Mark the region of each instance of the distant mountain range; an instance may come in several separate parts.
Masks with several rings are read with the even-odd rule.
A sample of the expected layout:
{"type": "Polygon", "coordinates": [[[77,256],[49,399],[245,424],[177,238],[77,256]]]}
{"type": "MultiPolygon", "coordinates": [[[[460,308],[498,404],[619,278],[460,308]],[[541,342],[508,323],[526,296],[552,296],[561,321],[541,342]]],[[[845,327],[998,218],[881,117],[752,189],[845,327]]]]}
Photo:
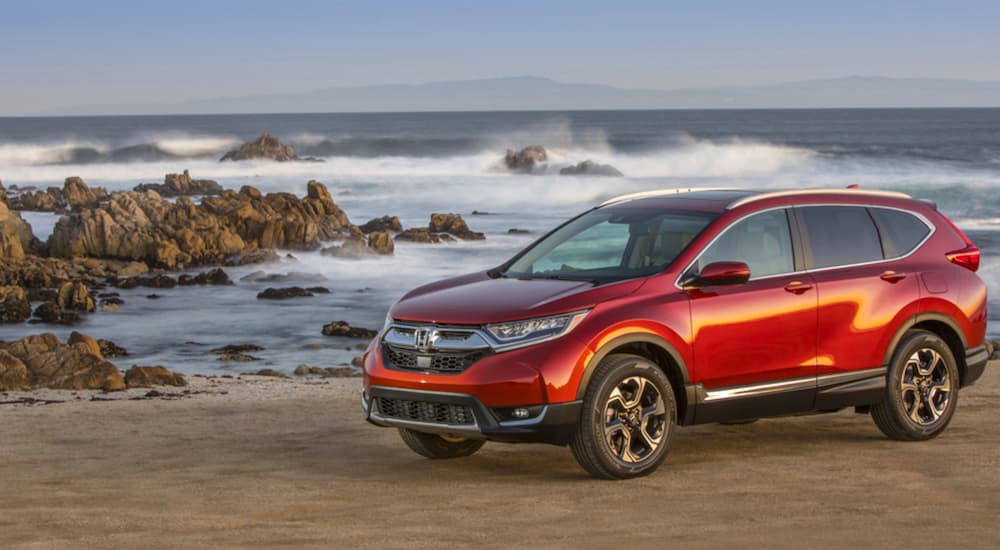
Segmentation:
{"type": "Polygon", "coordinates": [[[202,114],[318,112],[381,112],[523,110],[698,109],[752,108],[951,107],[1000,107],[1000,82],[923,78],[897,78],[862,76],[799,81],[772,85],[658,90],[626,89],[607,85],[564,83],[541,77],[525,76],[474,80],[327,88],[308,92],[207,99],[175,103],[102,105],[78,106],[41,113],[47,115],[202,114]]]}

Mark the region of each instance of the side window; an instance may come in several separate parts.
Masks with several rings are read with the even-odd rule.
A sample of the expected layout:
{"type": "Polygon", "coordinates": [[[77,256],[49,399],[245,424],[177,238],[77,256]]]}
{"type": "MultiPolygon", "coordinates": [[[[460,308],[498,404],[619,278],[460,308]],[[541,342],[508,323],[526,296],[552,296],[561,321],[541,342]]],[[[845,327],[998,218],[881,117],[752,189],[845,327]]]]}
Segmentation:
{"type": "Polygon", "coordinates": [[[820,268],[864,263],[883,259],[882,247],[877,229],[866,208],[858,206],[809,206],[797,208],[800,215],[812,254],[813,268],[820,268]]]}
{"type": "Polygon", "coordinates": [[[697,266],[699,271],[708,264],[723,261],[737,261],[746,263],[750,268],[752,279],[766,276],[794,272],[794,259],[787,216],[784,208],[757,214],[738,222],[727,229],[700,257],[697,266]]]}
{"type": "Polygon", "coordinates": [[[903,211],[884,208],[870,208],[869,210],[878,223],[881,234],[884,251],[887,258],[894,258],[906,255],[925,239],[930,232],[930,228],[923,222],[915,216],[903,211]]]}

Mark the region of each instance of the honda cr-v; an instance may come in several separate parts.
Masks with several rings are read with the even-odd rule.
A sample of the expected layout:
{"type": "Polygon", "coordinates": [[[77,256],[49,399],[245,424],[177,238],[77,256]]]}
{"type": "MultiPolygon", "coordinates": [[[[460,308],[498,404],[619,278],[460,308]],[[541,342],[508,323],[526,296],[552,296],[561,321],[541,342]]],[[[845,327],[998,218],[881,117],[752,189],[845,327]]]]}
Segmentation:
{"type": "Polygon", "coordinates": [[[398,429],[405,443],[418,453],[435,459],[471,455],[488,440],[569,445],[576,460],[593,476],[624,479],[652,472],[666,457],[678,425],[741,421],[813,411],[835,411],[850,407],[870,415],[883,434],[896,440],[927,440],[943,432],[956,410],[960,389],[980,378],[988,359],[984,340],[987,316],[987,290],[977,274],[980,250],[932,204],[897,193],[853,189],[758,192],[746,190],[675,190],[618,197],[565,222],[499,267],[422,286],[403,296],[391,309],[384,328],[365,353],[362,403],[367,421],[398,429]]]}

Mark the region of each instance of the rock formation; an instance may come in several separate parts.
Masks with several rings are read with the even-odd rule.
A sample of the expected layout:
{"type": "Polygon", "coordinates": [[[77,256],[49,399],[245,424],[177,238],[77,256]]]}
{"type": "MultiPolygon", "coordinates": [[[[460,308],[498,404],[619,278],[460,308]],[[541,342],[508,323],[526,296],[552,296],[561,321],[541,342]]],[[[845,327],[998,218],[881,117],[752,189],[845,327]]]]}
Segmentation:
{"type": "Polygon", "coordinates": [[[109,193],[103,188],[90,188],[80,177],[67,177],[64,182],[63,188],[50,187],[44,191],[21,191],[8,197],[8,203],[13,210],[45,211],[64,211],[71,208],[90,207],[96,206],[100,202],[107,199],[109,193]]]}
{"type": "MultiPolygon", "coordinates": [[[[167,269],[180,269],[195,265],[233,263],[232,258],[245,258],[260,254],[263,248],[313,249],[322,241],[357,232],[344,213],[332,200],[326,188],[320,183],[311,180],[307,185],[307,196],[301,199],[288,193],[261,194],[256,188],[246,186],[237,193],[227,189],[219,195],[205,198],[197,205],[187,197],[181,197],[173,204],[154,191],[113,193],[108,202],[96,208],[84,209],[61,218],[47,242],[51,256],[67,258],[82,256],[136,260],[167,269]]],[[[260,258],[275,257],[271,253],[260,258]]]]}
{"type": "Polygon", "coordinates": [[[617,177],[623,177],[622,173],[611,165],[601,164],[597,164],[590,160],[586,160],[574,165],[565,167],[559,170],[560,175],[600,176],[617,177]]]}
{"type": "Polygon", "coordinates": [[[102,356],[99,344],[92,338],[73,332],[66,344],[62,343],[51,333],[29,336],[13,342],[0,344],[0,391],[26,390],[40,387],[73,390],[96,389],[111,391],[125,389],[125,383],[120,371],[102,356]]]}
{"type": "Polygon", "coordinates": [[[408,229],[395,236],[396,240],[424,243],[437,243],[442,241],[451,240],[455,237],[465,240],[484,240],[486,236],[482,233],[471,231],[461,215],[454,214],[435,213],[431,215],[430,222],[427,228],[414,228],[408,229]]]}
{"type": "Polygon", "coordinates": [[[327,336],[337,336],[350,338],[367,339],[372,339],[378,335],[378,331],[359,327],[353,327],[345,321],[335,321],[324,325],[321,332],[327,336]]]}
{"type": "Polygon", "coordinates": [[[286,299],[300,297],[310,297],[315,296],[313,292],[307,289],[300,287],[286,287],[282,288],[268,288],[256,295],[257,299],[283,300],[286,299]]]}
{"type": "Polygon", "coordinates": [[[237,161],[255,159],[268,159],[281,162],[288,161],[300,160],[295,151],[291,146],[283,144],[276,138],[265,132],[259,136],[256,140],[242,144],[238,150],[227,152],[219,161],[237,161]]]}
{"type": "Polygon", "coordinates": [[[201,195],[219,195],[224,190],[215,180],[196,180],[191,178],[187,169],[181,174],[166,174],[163,185],[150,183],[137,185],[133,190],[137,192],[154,191],[164,197],[171,197],[201,195]]]}
{"type": "Polygon", "coordinates": [[[155,386],[173,386],[178,387],[187,385],[187,382],[182,375],[172,372],[162,366],[144,366],[134,365],[125,372],[124,379],[127,388],[143,388],[155,386]]]}
{"type": "Polygon", "coordinates": [[[0,202],[0,258],[19,259],[23,258],[34,248],[38,245],[32,231],[30,224],[23,220],[18,212],[10,210],[5,202],[0,202]]]}
{"type": "Polygon", "coordinates": [[[0,323],[16,323],[25,321],[31,316],[31,306],[29,302],[24,289],[19,286],[0,286],[0,323]]]}
{"type": "Polygon", "coordinates": [[[401,232],[403,229],[399,218],[395,216],[381,216],[383,217],[373,219],[358,227],[362,233],[368,234],[373,232],[380,231],[401,232]]]}
{"type": "Polygon", "coordinates": [[[532,145],[517,151],[508,149],[504,157],[503,162],[507,169],[515,172],[524,173],[529,173],[534,171],[537,163],[548,161],[548,154],[544,147],[537,145],[532,145]]]}

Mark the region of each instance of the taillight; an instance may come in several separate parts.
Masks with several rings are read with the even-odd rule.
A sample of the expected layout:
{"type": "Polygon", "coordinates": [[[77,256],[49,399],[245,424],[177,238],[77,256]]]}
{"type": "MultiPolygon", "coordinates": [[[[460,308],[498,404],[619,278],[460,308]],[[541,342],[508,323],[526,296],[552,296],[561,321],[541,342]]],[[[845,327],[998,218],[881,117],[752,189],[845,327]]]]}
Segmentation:
{"type": "Polygon", "coordinates": [[[977,271],[980,265],[980,249],[976,246],[973,243],[964,232],[960,229],[946,216],[942,214],[940,215],[963,240],[966,246],[964,248],[947,253],[946,257],[950,262],[975,272],[977,271]]]}
{"type": "Polygon", "coordinates": [[[947,259],[951,262],[974,272],[977,271],[980,265],[980,249],[973,244],[965,248],[951,252],[946,254],[947,259]]]}

